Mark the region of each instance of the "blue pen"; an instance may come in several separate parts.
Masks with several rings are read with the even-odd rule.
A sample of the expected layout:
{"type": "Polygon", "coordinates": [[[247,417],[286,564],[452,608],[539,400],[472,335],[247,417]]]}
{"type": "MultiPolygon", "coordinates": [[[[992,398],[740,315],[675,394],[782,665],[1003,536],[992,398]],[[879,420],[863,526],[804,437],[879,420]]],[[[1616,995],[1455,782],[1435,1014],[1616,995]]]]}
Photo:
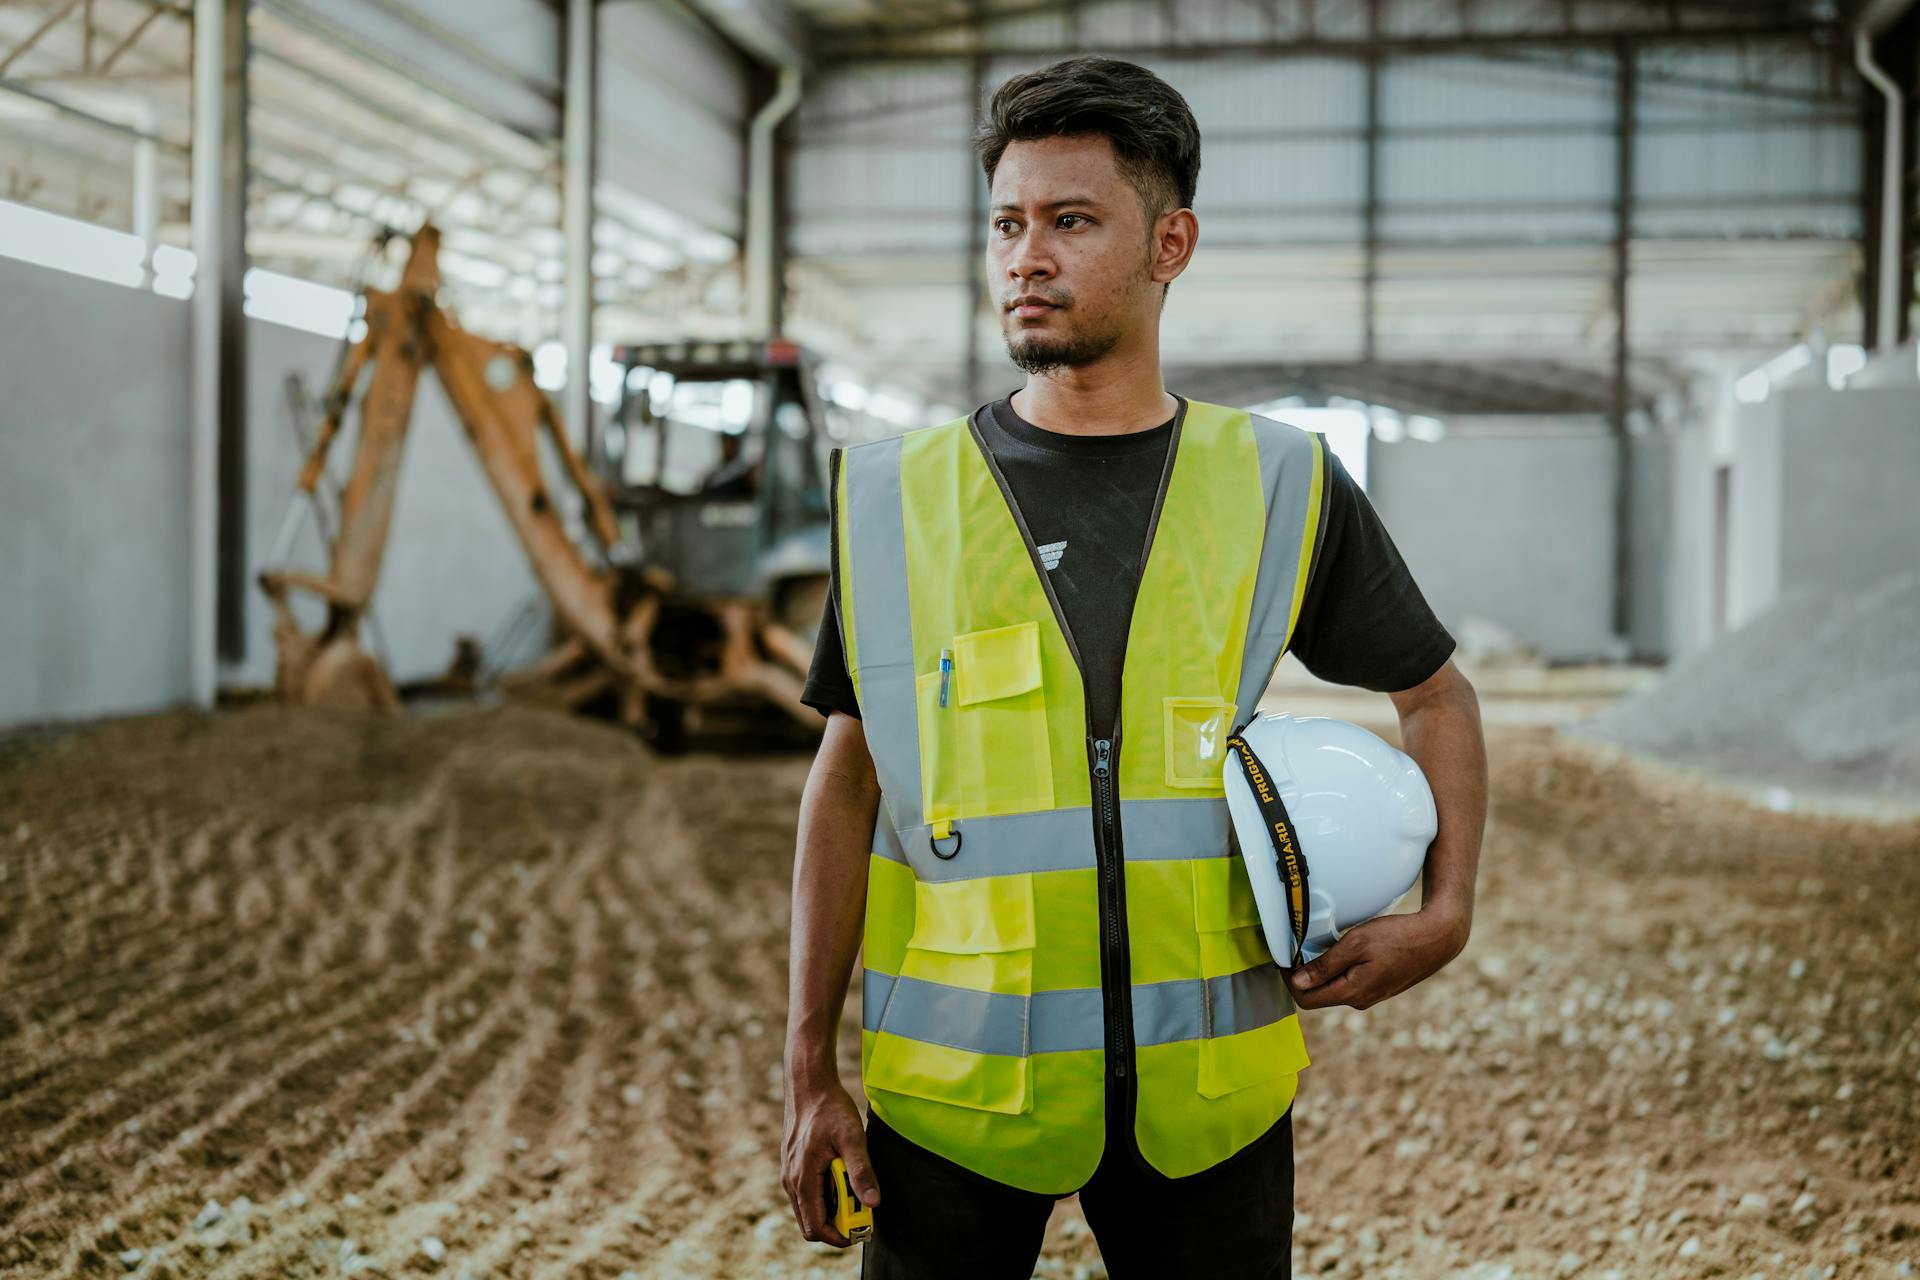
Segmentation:
{"type": "Polygon", "coordinates": [[[940,671],[941,679],[939,697],[939,706],[944,707],[948,706],[949,691],[953,666],[952,652],[950,648],[943,648],[940,657],[940,671]]]}

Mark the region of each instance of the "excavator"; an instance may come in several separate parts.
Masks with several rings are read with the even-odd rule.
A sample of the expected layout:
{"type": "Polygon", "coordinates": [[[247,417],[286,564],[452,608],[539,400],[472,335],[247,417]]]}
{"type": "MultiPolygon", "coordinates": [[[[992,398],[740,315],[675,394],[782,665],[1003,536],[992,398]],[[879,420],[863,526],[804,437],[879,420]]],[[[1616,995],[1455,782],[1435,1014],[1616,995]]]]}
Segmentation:
{"type": "Polygon", "coordinates": [[[365,334],[349,347],[323,403],[323,415],[297,484],[312,498],[363,373],[371,365],[351,471],[340,495],[338,527],[325,576],[290,568],[268,569],[257,578],[273,608],[277,694],[295,704],[395,711],[401,704],[387,671],[361,646],[360,633],[377,583],[397,492],[401,457],[420,375],[429,365],[440,379],[553,611],[555,642],[533,665],[502,678],[505,689],[578,710],[609,708],[619,720],[670,750],[684,746],[688,709],[762,713],[816,736],[822,719],[798,700],[812,650],[791,608],[797,581],[815,613],[824,596],[826,542],[823,491],[800,504],[819,511],[818,529],[787,529],[819,548],[773,576],[705,571],[699,538],[647,538],[647,530],[699,529],[697,499],[691,519],[656,516],[662,506],[687,506],[642,485],[610,484],[584,463],[547,395],[535,384],[529,352],[470,333],[439,303],[438,230],[429,223],[415,233],[397,289],[364,289],[365,334]],[[583,506],[593,559],[576,544],[539,463],[538,436],[543,430],[583,506]],[[318,631],[304,631],[291,608],[293,591],[309,592],[326,606],[318,631]],[[774,616],[786,604],[788,624],[774,616]]]}

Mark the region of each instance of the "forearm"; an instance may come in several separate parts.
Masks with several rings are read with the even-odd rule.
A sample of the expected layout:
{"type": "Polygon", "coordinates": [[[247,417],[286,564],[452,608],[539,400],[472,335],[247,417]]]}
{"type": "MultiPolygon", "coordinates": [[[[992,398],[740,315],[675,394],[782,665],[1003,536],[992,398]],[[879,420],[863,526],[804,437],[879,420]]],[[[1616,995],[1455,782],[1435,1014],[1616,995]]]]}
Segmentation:
{"type": "Polygon", "coordinates": [[[1422,885],[1422,909],[1437,911],[1456,923],[1462,944],[1471,925],[1478,857],[1484,829],[1487,798],[1487,764],[1477,698],[1470,684],[1462,677],[1401,709],[1400,720],[1404,748],[1420,766],[1434,795],[1438,814],[1438,831],[1425,862],[1422,885]]]}
{"type": "Polygon", "coordinates": [[[801,802],[793,879],[789,987],[789,1012],[784,1068],[790,1081],[832,1078],[835,1072],[835,1043],[853,963],[860,947],[864,923],[867,861],[880,796],[857,720],[837,715],[830,727],[810,774],[801,802]]]}

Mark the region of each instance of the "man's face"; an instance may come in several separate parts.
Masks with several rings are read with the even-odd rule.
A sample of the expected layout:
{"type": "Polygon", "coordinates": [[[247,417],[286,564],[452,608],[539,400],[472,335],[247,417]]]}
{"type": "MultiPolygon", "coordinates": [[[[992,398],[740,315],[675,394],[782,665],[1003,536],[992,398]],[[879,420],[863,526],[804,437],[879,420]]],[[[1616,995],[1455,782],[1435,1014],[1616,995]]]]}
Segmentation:
{"type": "Polygon", "coordinates": [[[1030,374],[1088,364],[1106,355],[1142,325],[1157,324],[1161,287],[1151,278],[1155,255],[1142,198],[1121,172],[1110,140],[1101,134],[1013,142],[1004,151],[991,183],[986,274],[1012,361],[1030,374]]]}

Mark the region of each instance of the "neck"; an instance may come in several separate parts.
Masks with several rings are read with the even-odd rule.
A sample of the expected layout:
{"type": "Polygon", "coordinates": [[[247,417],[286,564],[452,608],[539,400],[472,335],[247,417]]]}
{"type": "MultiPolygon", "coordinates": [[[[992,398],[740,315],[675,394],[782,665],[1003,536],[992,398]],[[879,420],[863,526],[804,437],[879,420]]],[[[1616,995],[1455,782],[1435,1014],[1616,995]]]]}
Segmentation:
{"type": "Polygon", "coordinates": [[[1012,395],[1012,407],[1023,419],[1046,430],[1075,435],[1127,434],[1157,428],[1175,415],[1179,402],[1164,389],[1156,345],[1144,353],[1116,350],[1087,365],[1054,370],[1042,375],[1030,375],[1024,387],[1012,395]]]}

